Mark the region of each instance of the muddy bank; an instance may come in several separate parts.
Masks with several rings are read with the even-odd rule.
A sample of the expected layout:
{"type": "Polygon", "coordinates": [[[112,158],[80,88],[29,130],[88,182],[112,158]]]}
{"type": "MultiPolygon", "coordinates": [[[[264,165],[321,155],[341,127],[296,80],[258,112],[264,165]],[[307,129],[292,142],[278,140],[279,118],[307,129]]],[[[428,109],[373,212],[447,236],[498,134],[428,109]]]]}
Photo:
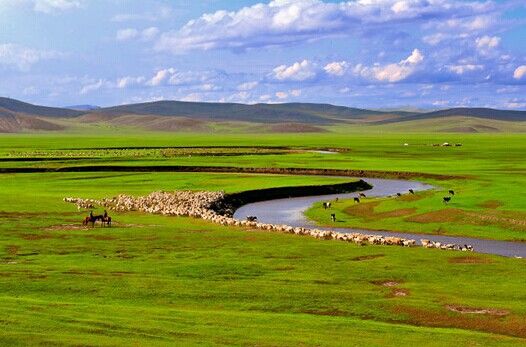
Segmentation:
{"type": "Polygon", "coordinates": [[[457,179],[464,179],[467,177],[425,173],[396,171],[330,169],[300,168],[268,168],[246,167],[214,166],[177,166],[173,165],[159,166],[134,166],[112,165],[92,165],[88,166],[75,166],[52,168],[39,168],[35,167],[23,168],[0,168],[0,173],[42,173],[65,172],[198,172],[221,173],[277,174],[284,175],[309,175],[332,176],[364,177],[373,178],[388,178],[408,180],[418,178],[427,178],[440,180],[457,179]]]}
{"type": "Polygon", "coordinates": [[[228,194],[211,207],[220,214],[230,216],[240,207],[247,204],[252,203],[269,200],[316,195],[320,195],[341,194],[359,191],[369,190],[373,186],[362,180],[353,182],[327,185],[313,185],[305,186],[285,187],[271,188],[255,190],[251,190],[237,193],[228,194]]]}

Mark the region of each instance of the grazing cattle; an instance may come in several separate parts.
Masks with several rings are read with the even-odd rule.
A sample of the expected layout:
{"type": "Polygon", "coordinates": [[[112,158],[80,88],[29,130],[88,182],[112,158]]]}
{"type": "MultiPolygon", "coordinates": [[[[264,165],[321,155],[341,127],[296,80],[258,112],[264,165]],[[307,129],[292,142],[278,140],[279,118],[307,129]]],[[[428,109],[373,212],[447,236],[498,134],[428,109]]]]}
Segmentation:
{"type": "Polygon", "coordinates": [[[338,202],[339,200],[339,198],[337,196],[335,199],[335,202],[338,202]]]}
{"type": "Polygon", "coordinates": [[[446,205],[447,204],[451,201],[451,197],[449,196],[447,197],[443,197],[443,201],[446,205]]]}
{"type": "Polygon", "coordinates": [[[411,194],[415,194],[414,190],[413,189],[409,189],[409,193],[411,194]]]}
{"type": "Polygon", "coordinates": [[[331,202],[324,202],[323,205],[324,209],[327,209],[331,207],[331,202]]]}
{"type": "Polygon", "coordinates": [[[439,147],[441,145],[439,144],[434,144],[431,146],[435,147],[439,147]]]}
{"type": "Polygon", "coordinates": [[[332,222],[335,222],[336,220],[336,215],[333,213],[332,212],[331,217],[332,222]]]}
{"type": "Polygon", "coordinates": [[[360,203],[360,198],[358,197],[354,197],[354,202],[356,203],[360,203]]]}
{"type": "Polygon", "coordinates": [[[247,216],[246,219],[246,221],[251,222],[256,222],[258,220],[257,216],[247,216]]]}
{"type": "Polygon", "coordinates": [[[395,194],[399,197],[401,197],[403,195],[400,193],[395,194]]]}
{"type": "Polygon", "coordinates": [[[363,193],[359,193],[359,196],[363,198],[366,198],[366,195],[363,193]]]}
{"type": "Polygon", "coordinates": [[[453,190],[449,190],[449,194],[451,195],[455,195],[455,191],[453,190]]]}
{"type": "Polygon", "coordinates": [[[455,145],[456,147],[460,147],[463,145],[460,143],[456,143],[455,145]]]}

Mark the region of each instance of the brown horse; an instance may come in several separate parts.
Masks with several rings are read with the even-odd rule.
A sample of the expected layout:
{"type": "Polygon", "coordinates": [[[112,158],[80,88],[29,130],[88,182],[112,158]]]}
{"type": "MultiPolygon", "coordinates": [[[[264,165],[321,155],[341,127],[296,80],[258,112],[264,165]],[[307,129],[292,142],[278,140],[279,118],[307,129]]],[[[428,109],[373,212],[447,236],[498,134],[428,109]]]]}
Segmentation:
{"type": "Polygon", "coordinates": [[[104,219],[103,215],[99,215],[95,216],[91,214],[88,216],[84,218],[83,223],[84,226],[88,226],[91,222],[91,226],[93,227],[95,226],[95,222],[99,220],[101,221],[101,225],[104,225],[104,219]]]}

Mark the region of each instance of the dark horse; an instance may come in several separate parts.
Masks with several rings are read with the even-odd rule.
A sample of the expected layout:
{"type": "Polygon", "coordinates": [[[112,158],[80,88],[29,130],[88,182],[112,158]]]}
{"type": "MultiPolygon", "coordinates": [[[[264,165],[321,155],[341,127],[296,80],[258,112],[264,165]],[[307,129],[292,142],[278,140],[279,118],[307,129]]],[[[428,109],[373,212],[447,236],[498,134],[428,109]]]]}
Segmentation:
{"type": "Polygon", "coordinates": [[[106,211],[104,211],[104,215],[94,215],[91,211],[89,216],[85,217],[83,221],[83,225],[86,226],[90,224],[91,222],[91,226],[94,227],[95,223],[99,220],[101,222],[101,226],[106,226],[111,227],[112,222],[112,218],[108,215],[106,211]]]}

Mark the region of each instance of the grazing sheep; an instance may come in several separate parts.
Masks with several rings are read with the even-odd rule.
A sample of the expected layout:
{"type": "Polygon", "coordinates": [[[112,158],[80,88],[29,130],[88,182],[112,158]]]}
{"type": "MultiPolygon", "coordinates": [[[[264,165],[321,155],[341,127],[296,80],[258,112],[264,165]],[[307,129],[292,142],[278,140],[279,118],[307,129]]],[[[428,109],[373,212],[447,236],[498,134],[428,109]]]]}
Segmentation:
{"type": "MultiPolygon", "coordinates": [[[[225,195],[221,192],[201,192],[179,191],[174,193],[160,192],[155,192],[143,197],[138,197],[119,195],[113,198],[108,198],[100,200],[72,198],[65,198],[64,201],[76,204],[82,207],[98,205],[120,212],[135,211],[174,216],[185,216],[199,218],[218,224],[226,226],[236,226],[253,228],[263,231],[274,231],[299,235],[304,235],[323,240],[337,240],[354,243],[365,246],[369,244],[380,245],[386,245],[411,247],[416,245],[416,241],[395,237],[389,237],[377,235],[371,235],[356,233],[348,234],[331,231],[262,223],[258,222],[256,216],[247,216],[247,220],[237,220],[231,217],[234,211],[229,207],[224,207],[220,211],[214,210],[215,206],[221,205],[225,195]]],[[[421,240],[423,247],[448,250],[473,251],[473,247],[469,245],[463,245],[444,244],[427,240],[421,240]]],[[[336,213],[331,213],[331,220],[336,223],[336,213]]],[[[106,213],[108,226],[111,225],[111,219],[106,213]]],[[[354,202],[360,202],[360,198],[356,197],[354,202]]]]}

